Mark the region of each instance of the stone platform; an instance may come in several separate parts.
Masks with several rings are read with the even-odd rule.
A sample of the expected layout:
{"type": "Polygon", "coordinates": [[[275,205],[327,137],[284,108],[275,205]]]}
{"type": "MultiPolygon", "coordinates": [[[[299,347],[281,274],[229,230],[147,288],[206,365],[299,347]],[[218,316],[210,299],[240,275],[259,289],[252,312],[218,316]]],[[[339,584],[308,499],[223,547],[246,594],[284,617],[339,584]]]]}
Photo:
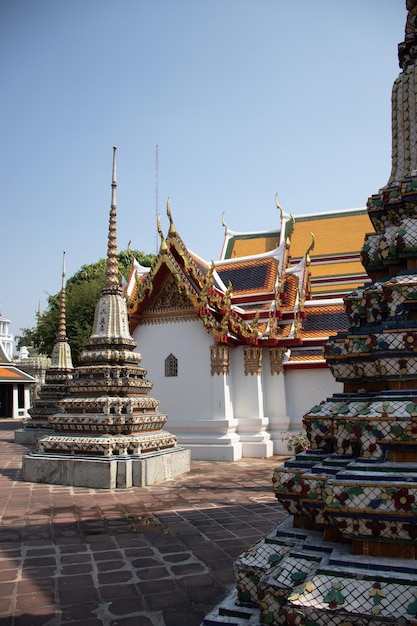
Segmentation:
{"type": "Polygon", "coordinates": [[[109,490],[32,483],[22,481],[21,458],[28,450],[13,441],[14,430],[21,425],[10,419],[0,421],[0,429],[2,469],[0,473],[0,626],[138,626],[200,626],[204,618],[228,593],[235,582],[233,563],[237,556],[274,528],[287,515],[270,488],[273,469],[284,459],[276,456],[268,459],[246,459],[234,462],[191,461],[191,471],[179,477],[154,486],[109,490]]]}
{"type": "Polygon", "coordinates": [[[22,465],[23,479],[31,482],[99,489],[124,489],[132,487],[141,487],[157,484],[169,479],[182,475],[190,470],[190,451],[183,448],[179,447],[171,450],[139,456],[116,456],[108,458],[89,456],[78,457],[60,454],[47,454],[37,451],[32,451],[23,456],[22,465]]]}
{"type": "Polygon", "coordinates": [[[54,431],[52,429],[40,428],[27,428],[23,427],[15,431],[15,443],[23,445],[34,445],[39,438],[44,436],[53,434],[54,431]]]}

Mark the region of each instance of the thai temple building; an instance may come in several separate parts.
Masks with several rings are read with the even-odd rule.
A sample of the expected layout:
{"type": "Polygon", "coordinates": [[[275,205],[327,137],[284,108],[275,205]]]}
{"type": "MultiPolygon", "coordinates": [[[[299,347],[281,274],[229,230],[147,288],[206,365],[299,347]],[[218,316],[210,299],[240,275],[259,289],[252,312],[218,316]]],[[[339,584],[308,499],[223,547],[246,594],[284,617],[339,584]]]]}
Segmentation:
{"type": "Polygon", "coordinates": [[[56,342],[53,349],[51,363],[45,374],[45,383],[39,388],[38,396],[33,402],[28,412],[31,417],[23,421],[23,427],[15,432],[14,442],[21,444],[34,444],[38,438],[52,431],[48,418],[56,413],[58,408],[58,402],[67,396],[69,392],[69,383],[72,379],[73,373],[73,368],[71,352],[66,333],[66,302],[65,279],[65,251],[63,256],[62,285],[60,303],[60,312],[56,342]]]}
{"type": "Polygon", "coordinates": [[[11,360],[13,359],[14,339],[13,334],[10,333],[9,328],[11,321],[3,316],[0,312],[0,344],[3,349],[5,355],[7,359],[11,360]]]}
{"type": "Polygon", "coordinates": [[[204,622],[207,626],[217,624],[291,624],[299,626],[392,626],[417,625],[417,198],[417,2],[407,0],[408,11],[404,41],[399,46],[400,74],[394,83],[392,95],[392,169],[388,184],[368,199],[368,214],[374,230],[366,236],[362,250],[362,260],[370,281],[346,296],[345,307],[349,323],[347,331],[339,332],[326,343],[326,357],[335,379],[344,386],[342,391],[324,398],[305,412],[304,421],[309,447],[276,469],[273,476],[273,491],[290,515],[278,528],[238,558],[235,564],[237,580],[236,589],[204,622]]]}
{"type": "MultiPolygon", "coordinates": [[[[47,370],[51,363],[51,359],[45,354],[39,353],[37,349],[32,345],[26,346],[21,345],[18,351],[17,355],[13,356],[13,337],[11,334],[11,345],[9,358],[14,361],[15,365],[34,378],[36,382],[31,387],[31,398],[30,405],[38,398],[39,390],[45,382],[45,375],[47,370]]],[[[39,321],[40,311],[40,304],[39,304],[37,317],[39,321]]]]}
{"type": "MultiPolygon", "coordinates": [[[[120,284],[117,255],[116,170],[116,147],[113,156],[112,193],[109,225],[105,284],[96,308],[92,333],[81,355],[81,364],[73,370],[72,379],[68,381],[68,395],[58,403],[58,411],[48,417],[48,422],[54,433],[37,439],[37,449],[23,456],[23,477],[25,481],[96,488],[122,488],[154,484],[188,471],[190,466],[190,452],[178,446],[176,437],[163,429],[168,416],[158,411],[159,401],[148,396],[153,384],[146,377],[146,370],[140,366],[141,354],[134,350],[136,344],[129,331],[125,296],[120,284]]],[[[68,359],[65,369],[70,369],[68,359]]]]}
{"type": "Polygon", "coordinates": [[[1,369],[0,376],[0,418],[24,419],[28,417],[29,408],[32,404],[37,392],[44,380],[44,373],[49,360],[45,355],[30,354],[28,348],[21,348],[18,359],[13,357],[14,346],[14,337],[9,328],[11,321],[0,314],[0,364],[1,369]]]}
{"type": "Polygon", "coordinates": [[[159,226],[161,242],[159,253],[151,269],[134,265],[126,290],[131,333],[140,347],[162,407],[169,409],[171,429],[181,444],[191,450],[192,459],[233,461],[243,457],[263,457],[288,453],[285,433],[300,431],[302,417],[312,402],[319,402],[323,396],[342,390],[343,385],[334,379],[324,358],[324,344],[332,333],[348,329],[348,319],[343,306],[343,296],[369,281],[360,259],[360,251],[364,237],[372,228],[366,209],[360,209],[293,217],[285,213],[276,200],[276,228],[270,231],[245,233],[233,231],[223,221],[224,238],[220,259],[209,263],[187,248],[175,226],[169,201],[167,207],[169,226],[166,237],[159,226]]]}
{"type": "Polygon", "coordinates": [[[16,367],[16,366],[6,354],[0,342],[0,419],[5,418],[22,419],[28,417],[28,413],[31,403],[31,388],[35,385],[36,381],[33,377],[16,367]]]}

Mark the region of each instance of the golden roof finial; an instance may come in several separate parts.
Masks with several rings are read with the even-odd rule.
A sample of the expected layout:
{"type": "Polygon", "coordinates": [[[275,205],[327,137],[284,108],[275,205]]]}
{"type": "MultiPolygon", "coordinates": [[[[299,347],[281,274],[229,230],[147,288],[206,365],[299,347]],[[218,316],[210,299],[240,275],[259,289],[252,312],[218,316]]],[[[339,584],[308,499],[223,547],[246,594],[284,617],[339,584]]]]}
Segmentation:
{"type": "Polygon", "coordinates": [[[173,222],[170,205],[171,200],[170,197],[168,197],[166,206],[166,210],[168,218],[170,223],[169,232],[169,237],[170,235],[174,235],[176,234],[176,230],[175,226],[173,222]]]}
{"type": "Polygon", "coordinates": [[[165,252],[167,249],[167,245],[162,231],[161,224],[161,218],[160,214],[158,214],[157,221],[157,227],[158,233],[161,239],[161,242],[160,251],[165,252]]]}
{"type": "Polygon", "coordinates": [[[223,210],[222,215],[222,225],[225,229],[226,232],[228,229],[227,225],[224,219],[225,212],[223,210]]]}
{"type": "Polygon", "coordinates": [[[132,263],[135,259],[135,258],[132,251],[130,247],[131,245],[131,240],[129,240],[127,247],[127,251],[132,261],[132,263]]]}
{"type": "Polygon", "coordinates": [[[276,207],[280,212],[280,218],[282,221],[283,215],[283,210],[282,208],[278,202],[278,195],[276,192],[275,197],[275,203],[276,207]]]}
{"type": "Polygon", "coordinates": [[[313,232],[311,232],[312,241],[305,255],[307,265],[311,264],[310,251],[311,253],[314,249],[315,245],[315,236],[313,232]]]}

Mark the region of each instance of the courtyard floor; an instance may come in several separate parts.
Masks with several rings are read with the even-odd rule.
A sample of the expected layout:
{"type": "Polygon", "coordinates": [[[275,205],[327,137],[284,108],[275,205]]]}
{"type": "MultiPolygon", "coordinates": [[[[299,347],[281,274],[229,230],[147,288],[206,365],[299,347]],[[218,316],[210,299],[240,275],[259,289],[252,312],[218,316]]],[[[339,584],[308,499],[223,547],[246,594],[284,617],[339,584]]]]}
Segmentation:
{"type": "Polygon", "coordinates": [[[272,469],[283,462],[283,456],[264,459],[244,459],[235,463],[192,461],[190,473],[152,487],[109,490],[56,486],[23,482],[21,475],[21,456],[30,448],[14,443],[14,432],[21,424],[12,420],[0,420],[0,626],[59,626],[69,624],[81,626],[199,626],[207,614],[228,594],[235,582],[233,563],[237,556],[278,525],[287,515],[274,497],[271,487],[272,469]]]}

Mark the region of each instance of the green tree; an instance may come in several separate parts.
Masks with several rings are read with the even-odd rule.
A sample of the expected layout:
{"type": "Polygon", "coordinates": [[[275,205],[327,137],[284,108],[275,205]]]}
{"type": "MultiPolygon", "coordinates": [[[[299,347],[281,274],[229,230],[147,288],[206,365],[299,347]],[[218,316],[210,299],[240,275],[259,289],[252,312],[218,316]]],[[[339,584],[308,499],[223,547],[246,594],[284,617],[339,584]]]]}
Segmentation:
{"type": "MultiPolygon", "coordinates": [[[[95,308],[105,282],[106,259],[101,259],[97,262],[89,265],[84,265],[71,277],[66,281],[66,317],[67,337],[71,348],[73,363],[76,367],[79,363],[79,359],[85,342],[91,334],[94,317],[95,308]]],[[[47,309],[38,316],[38,323],[36,328],[24,329],[22,335],[18,337],[17,348],[26,345],[33,345],[41,352],[50,356],[56,340],[58,328],[61,292],[54,295],[49,296],[47,309]]],[[[147,267],[151,266],[155,258],[154,254],[147,254],[141,251],[131,250],[126,250],[119,253],[118,257],[121,276],[127,280],[131,271],[133,255],[140,264],[147,267]]]]}

